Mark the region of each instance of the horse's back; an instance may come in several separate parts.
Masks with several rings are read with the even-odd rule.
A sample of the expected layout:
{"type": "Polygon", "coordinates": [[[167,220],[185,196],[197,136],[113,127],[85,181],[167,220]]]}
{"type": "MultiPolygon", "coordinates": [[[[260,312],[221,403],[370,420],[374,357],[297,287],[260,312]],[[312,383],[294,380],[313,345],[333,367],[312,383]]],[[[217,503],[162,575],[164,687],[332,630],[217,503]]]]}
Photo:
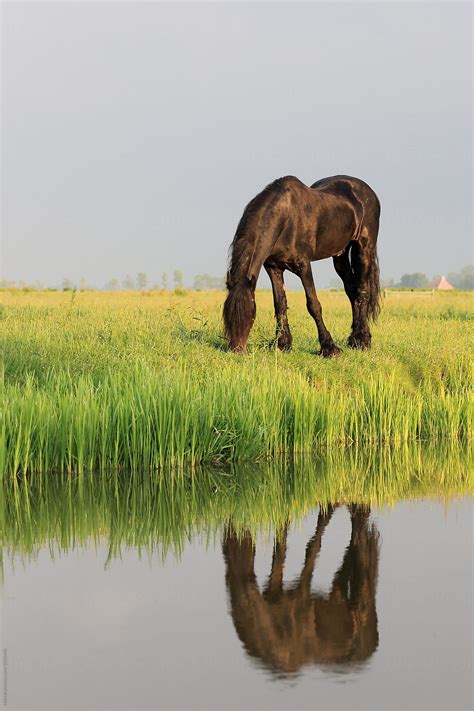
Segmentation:
{"type": "Polygon", "coordinates": [[[366,182],[361,179],[346,175],[337,175],[324,178],[317,181],[311,185],[312,189],[351,200],[364,206],[364,212],[371,208],[375,211],[374,212],[380,214],[380,202],[376,193],[366,182]]]}
{"type": "Polygon", "coordinates": [[[375,193],[368,183],[359,178],[353,176],[343,175],[336,175],[323,178],[315,182],[311,186],[312,189],[328,189],[335,192],[348,186],[361,193],[374,194],[375,196],[375,193]]]}

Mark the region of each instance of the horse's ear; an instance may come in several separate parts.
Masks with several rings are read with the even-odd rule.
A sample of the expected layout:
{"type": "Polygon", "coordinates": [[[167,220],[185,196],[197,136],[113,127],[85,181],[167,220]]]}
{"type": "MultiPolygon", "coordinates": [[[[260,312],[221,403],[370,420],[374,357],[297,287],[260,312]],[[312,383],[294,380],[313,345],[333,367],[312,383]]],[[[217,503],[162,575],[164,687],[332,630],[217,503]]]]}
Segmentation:
{"type": "Polygon", "coordinates": [[[228,270],[226,276],[226,286],[229,290],[231,288],[232,284],[231,274],[230,270],[228,270]]]}

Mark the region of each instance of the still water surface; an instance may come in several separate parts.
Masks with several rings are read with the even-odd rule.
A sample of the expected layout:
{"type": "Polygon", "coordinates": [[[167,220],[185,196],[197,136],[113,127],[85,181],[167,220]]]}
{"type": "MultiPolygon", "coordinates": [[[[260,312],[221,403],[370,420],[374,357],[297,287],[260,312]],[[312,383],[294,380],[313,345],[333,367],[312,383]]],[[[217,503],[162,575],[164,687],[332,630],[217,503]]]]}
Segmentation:
{"type": "Polygon", "coordinates": [[[169,551],[164,559],[157,549],[150,554],[131,546],[111,557],[106,537],[53,552],[44,543],[33,557],[10,551],[4,560],[3,635],[7,708],[18,709],[466,709],[472,708],[472,499],[464,497],[446,503],[433,500],[403,501],[389,507],[373,508],[369,517],[363,509],[336,507],[331,516],[316,509],[281,532],[275,549],[271,534],[257,535],[254,549],[250,535],[239,536],[224,526],[215,533],[191,532],[179,556],[169,551]]]}

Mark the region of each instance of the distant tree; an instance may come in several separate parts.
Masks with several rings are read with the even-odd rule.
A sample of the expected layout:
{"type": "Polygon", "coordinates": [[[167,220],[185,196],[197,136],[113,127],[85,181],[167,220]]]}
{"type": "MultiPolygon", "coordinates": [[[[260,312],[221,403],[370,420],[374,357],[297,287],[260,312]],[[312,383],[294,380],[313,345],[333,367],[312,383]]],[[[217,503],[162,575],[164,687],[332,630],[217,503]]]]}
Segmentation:
{"type": "Polygon", "coordinates": [[[431,287],[435,288],[439,283],[442,277],[441,275],[434,275],[430,281],[430,283],[431,287]]]}
{"type": "Polygon", "coordinates": [[[425,288],[429,288],[430,282],[427,276],[423,273],[414,273],[410,274],[404,274],[401,278],[399,286],[403,288],[416,288],[420,289],[425,288]]]}
{"type": "Polygon", "coordinates": [[[62,289],[63,291],[67,291],[75,289],[75,285],[74,284],[71,280],[67,278],[63,278],[62,285],[62,289]]]}
{"type": "Polygon", "coordinates": [[[147,274],[143,272],[139,272],[137,275],[137,279],[136,280],[138,289],[143,291],[144,290],[145,290],[147,286],[148,280],[147,274]]]}
{"type": "Polygon", "coordinates": [[[39,280],[36,280],[33,285],[33,289],[38,290],[44,290],[45,286],[44,283],[39,280]]]}
{"type": "Polygon", "coordinates": [[[175,270],[173,274],[173,280],[175,289],[182,289],[183,287],[183,275],[181,271],[179,270],[175,270]]]}
{"type": "Polygon", "coordinates": [[[168,288],[168,276],[166,272],[163,272],[161,277],[162,287],[165,290],[169,289],[168,288]]]}
{"type": "Polygon", "coordinates": [[[456,288],[464,290],[473,291],[474,289],[474,265],[467,265],[461,269],[459,273],[449,273],[447,276],[448,281],[456,288]]]}
{"type": "Polygon", "coordinates": [[[127,274],[124,279],[122,283],[123,288],[128,291],[132,290],[136,287],[135,286],[133,279],[129,274],[127,274]]]}
{"type": "Polygon", "coordinates": [[[208,274],[199,274],[194,277],[193,289],[197,291],[206,290],[219,290],[224,289],[225,285],[225,281],[223,277],[215,277],[208,274]]]}
{"type": "Polygon", "coordinates": [[[119,288],[119,283],[118,279],[114,277],[106,284],[106,290],[109,291],[117,291],[119,288]]]}
{"type": "Polygon", "coordinates": [[[393,278],[382,278],[381,280],[381,284],[382,288],[391,288],[395,287],[395,282],[393,278]]]}
{"type": "Polygon", "coordinates": [[[80,282],[80,287],[79,287],[81,291],[84,291],[90,288],[85,277],[81,277],[80,282]]]}
{"type": "Polygon", "coordinates": [[[202,275],[197,274],[199,275],[195,275],[193,283],[193,288],[195,291],[199,291],[203,290],[203,282],[202,275]]]}

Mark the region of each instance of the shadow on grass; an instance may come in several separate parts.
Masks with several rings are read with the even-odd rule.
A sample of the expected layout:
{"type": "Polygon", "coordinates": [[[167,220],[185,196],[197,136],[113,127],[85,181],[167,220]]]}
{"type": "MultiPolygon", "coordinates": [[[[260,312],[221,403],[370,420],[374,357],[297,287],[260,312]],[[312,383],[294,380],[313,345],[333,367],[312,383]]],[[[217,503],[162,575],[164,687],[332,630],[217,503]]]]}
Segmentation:
{"type": "Polygon", "coordinates": [[[219,351],[227,351],[227,344],[224,336],[217,333],[208,331],[205,327],[193,328],[186,327],[184,324],[177,324],[173,330],[172,336],[182,343],[187,344],[195,343],[212,348],[219,351]]]}

